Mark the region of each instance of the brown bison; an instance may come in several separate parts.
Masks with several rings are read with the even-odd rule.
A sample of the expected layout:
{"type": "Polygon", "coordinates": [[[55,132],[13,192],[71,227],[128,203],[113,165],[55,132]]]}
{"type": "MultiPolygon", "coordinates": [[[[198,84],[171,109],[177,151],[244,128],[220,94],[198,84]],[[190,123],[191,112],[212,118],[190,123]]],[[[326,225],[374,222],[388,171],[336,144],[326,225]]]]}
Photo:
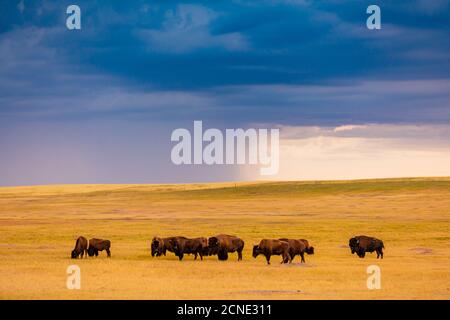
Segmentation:
{"type": "Polygon", "coordinates": [[[279,240],[271,239],[264,239],[260,241],[259,245],[254,245],[253,250],[253,257],[256,258],[260,254],[265,255],[268,264],[270,264],[270,259],[272,255],[281,255],[282,259],[281,263],[285,263],[292,260],[289,251],[290,247],[288,242],[279,240]]]}
{"type": "Polygon", "coordinates": [[[98,251],[102,251],[105,250],[107,254],[107,257],[111,257],[111,254],[110,249],[111,243],[109,240],[97,239],[94,238],[89,240],[88,254],[90,257],[95,256],[93,255],[98,256],[98,251]]]}
{"type": "MultiPolygon", "coordinates": [[[[291,259],[289,262],[290,264],[297,254],[301,257],[301,263],[305,263],[304,255],[306,251],[306,247],[303,241],[302,240],[294,239],[281,238],[280,241],[288,242],[289,246],[289,254],[291,259]]],[[[285,260],[284,262],[286,263],[289,261],[285,260]]]]}
{"type": "Polygon", "coordinates": [[[315,251],[314,252],[314,247],[310,246],[308,240],[304,239],[300,239],[304,244],[306,248],[305,251],[308,255],[313,255],[315,251]]]}
{"type": "Polygon", "coordinates": [[[372,252],[376,251],[377,255],[377,259],[379,258],[383,259],[383,253],[384,245],[382,241],[376,238],[362,235],[354,237],[349,240],[349,245],[352,254],[357,253],[358,257],[363,258],[365,257],[365,253],[368,252],[372,253],[372,252]]]}
{"type": "Polygon", "coordinates": [[[173,248],[175,255],[178,256],[180,261],[183,259],[184,254],[194,254],[194,259],[196,260],[198,254],[203,261],[203,256],[206,251],[207,254],[208,244],[207,239],[203,237],[197,238],[174,237],[173,239],[169,240],[173,248]]]}
{"type": "Polygon", "coordinates": [[[172,240],[180,237],[169,237],[165,238],[155,237],[152,239],[151,248],[151,253],[152,257],[156,256],[160,256],[162,255],[166,256],[166,252],[168,251],[170,252],[174,252],[173,245],[170,240],[172,240]]]}
{"type": "Polygon", "coordinates": [[[208,255],[218,255],[219,260],[228,260],[228,253],[237,252],[238,256],[238,261],[242,260],[242,253],[244,246],[244,241],[236,236],[221,234],[216,236],[208,238],[208,255]]]}
{"type": "Polygon", "coordinates": [[[88,243],[87,239],[82,236],[80,236],[76,241],[75,247],[72,251],[71,254],[71,258],[74,259],[78,258],[78,256],[81,256],[82,259],[83,257],[86,252],[86,258],[88,254],[87,250],[88,248],[88,243]]]}

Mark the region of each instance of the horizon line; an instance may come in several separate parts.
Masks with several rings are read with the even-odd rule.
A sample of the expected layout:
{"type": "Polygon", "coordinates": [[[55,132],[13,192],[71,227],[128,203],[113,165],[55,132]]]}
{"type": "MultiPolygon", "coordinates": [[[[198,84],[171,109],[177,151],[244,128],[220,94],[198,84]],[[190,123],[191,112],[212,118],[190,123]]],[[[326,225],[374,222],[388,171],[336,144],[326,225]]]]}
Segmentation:
{"type": "Polygon", "coordinates": [[[16,188],[39,187],[53,187],[76,186],[166,186],[199,185],[241,184],[290,183],[331,183],[362,182],[379,181],[379,182],[388,180],[391,181],[398,181],[405,180],[409,181],[432,180],[450,180],[450,176],[410,176],[408,177],[397,177],[375,178],[340,179],[316,179],[294,180],[242,180],[207,182],[165,183],[81,183],[41,184],[19,185],[0,185],[0,189],[5,188],[16,188]]]}

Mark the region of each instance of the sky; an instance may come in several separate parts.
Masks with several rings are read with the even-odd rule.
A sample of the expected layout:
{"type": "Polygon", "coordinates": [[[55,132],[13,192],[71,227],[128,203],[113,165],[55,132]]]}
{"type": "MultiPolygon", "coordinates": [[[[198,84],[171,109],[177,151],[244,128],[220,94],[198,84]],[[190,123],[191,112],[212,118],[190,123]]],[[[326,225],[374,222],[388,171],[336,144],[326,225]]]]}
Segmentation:
{"type": "Polygon", "coordinates": [[[380,1],[239,0],[179,1],[45,1],[10,0],[0,2],[0,186],[84,183],[174,183],[269,179],[278,180],[311,180],[430,176],[450,176],[450,0],[380,1]],[[172,131],[178,128],[193,129],[193,120],[202,120],[204,128],[280,128],[280,169],[277,175],[260,177],[258,165],[174,165],[170,159],[172,131]],[[377,4],[381,9],[381,30],[370,30],[366,28],[367,6],[377,4]],[[81,8],[81,30],[68,30],[66,9],[72,3],[81,8]]]}

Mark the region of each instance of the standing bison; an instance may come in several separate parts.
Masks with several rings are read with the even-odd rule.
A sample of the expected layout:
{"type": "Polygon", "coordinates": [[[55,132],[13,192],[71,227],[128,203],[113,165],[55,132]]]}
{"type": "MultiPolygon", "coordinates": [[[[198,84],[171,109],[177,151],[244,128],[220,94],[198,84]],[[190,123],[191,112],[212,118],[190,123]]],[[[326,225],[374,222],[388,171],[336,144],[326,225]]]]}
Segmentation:
{"type": "Polygon", "coordinates": [[[152,239],[151,246],[151,253],[152,257],[156,256],[160,256],[162,255],[166,256],[166,252],[168,251],[170,252],[174,252],[173,243],[172,245],[172,240],[178,238],[182,238],[180,237],[171,237],[165,238],[155,237],[152,239]]]}
{"type": "Polygon", "coordinates": [[[286,263],[292,261],[292,257],[290,255],[289,251],[290,247],[288,242],[279,240],[269,239],[264,239],[260,241],[259,245],[255,245],[253,248],[253,257],[256,258],[260,254],[265,255],[268,264],[270,264],[270,259],[272,255],[281,255],[282,259],[281,263],[286,263]]]}
{"type": "Polygon", "coordinates": [[[242,253],[244,246],[244,241],[238,237],[229,235],[223,234],[208,238],[208,245],[209,255],[218,255],[219,260],[228,260],[228,253],[237,252],[238,256],[238,261],[242,260],[242,253]]]}
{"type": "MultiPolygon", "coordinates": [[[[297,254],[301,257],[301,263],[305,263],[304,255],[306,251],[306,246],[304,242],[302,240],[282,238],[278,240],[286,242],[289,244],[289,250],[290,260],[289,262],[290,264],[297,254]]],[[[288,263],[288,259],[283,262],[288,263]]]]}
{"type": "Polygon", "coordinates": [[[80,236],[76,241],[75,248],[72,250],[71,254],[71,258],[74,259],[78,258],[78,256],[82,256],[80,257],[83,258],[84,254],[88,255],[88,243],[87,239],[82,236],[80,236]]]}
{"type": "Polygon", "coordinates": [[[183,258],[184,254],[194,254],[194,259],[196,260],[199,254],[202,261],[204,253],[207,253],[208,243],[207,239],[203,237],[197,238],[191,238],[193,239],[182,237],[175,237],[169,241],[175,254],[179,258],[180,262],[183,258]]]}
{"type": "Polygon", "coordinates": [[[98,256],[98,251],[102,251],[105,250],[107,254],[107,257],[111,257],[110,247],[112,243],[108,240],[96,239],[94,238],[89,240],[88,254],[90,257],[95,256],[93,255],[98,256]]]}
{"type": "Polygon", "coordinates": [[[383,253],[384,245],[382,241],[376,238],[362,235],[354,237],[349,240],[349,245],[352,254],[356,253],[360,258],[364,258],[366,252],[372,252],[376,251],[377,255],[377,259],[379,258],[383,259],[383,253]]]}

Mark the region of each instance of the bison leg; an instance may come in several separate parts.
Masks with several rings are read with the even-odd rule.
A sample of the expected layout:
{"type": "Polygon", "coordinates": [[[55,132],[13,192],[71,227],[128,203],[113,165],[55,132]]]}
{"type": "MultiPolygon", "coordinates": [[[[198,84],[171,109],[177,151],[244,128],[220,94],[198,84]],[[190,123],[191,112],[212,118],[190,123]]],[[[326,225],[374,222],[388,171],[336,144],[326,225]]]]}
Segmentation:
{"type": "Polygon", "coordinates": [[[283,254],[283,261],[280,263],[291,263],[293,259],[293,257],[289,252],[285,252],[287,253],[283,254]]]}
{"type": "Polygon", "coordinates": [[[301,254],[300,252],[301,259],[301,263],[305,263],[304,252],[302,252],[301,254]]]}
{"type": "Polygon", "coordinates": [[[380,256],[382,260],[383,256],[383,252],[381,248],[379,249],[377,249],[376,253],[377,251],[377,260],[380,256]]]}
{"type": "Polygon", "coordinates": [[[237,251],[238,255],[238,261],[242,260],[242,250],[239,250],[237,251]]]}
{"type": "Polygon", "coordinates": [[[107,257],[111,257],[111,253],[109,249],[106,249],[107,255],[107,257]]]}
{"type": "Polygon", "coordinates": [[[180,262],[183,258],[184,254],[182,253],[181,253],[177,256],[179,257],[179,260],[180,262]]]}
{"type": "Polygon", "coordinates": [[[288,251],[290,258],[290,262],[291,264],[294,258],[295,258],[295,254],[294,250],[290,250],[288,251]]]}
{"type": "Polygon", "coordinates": [[[271,256],[268,254],[265,255],[267,262],[267,264],[270,265],[270,260],[271,256]]]}

